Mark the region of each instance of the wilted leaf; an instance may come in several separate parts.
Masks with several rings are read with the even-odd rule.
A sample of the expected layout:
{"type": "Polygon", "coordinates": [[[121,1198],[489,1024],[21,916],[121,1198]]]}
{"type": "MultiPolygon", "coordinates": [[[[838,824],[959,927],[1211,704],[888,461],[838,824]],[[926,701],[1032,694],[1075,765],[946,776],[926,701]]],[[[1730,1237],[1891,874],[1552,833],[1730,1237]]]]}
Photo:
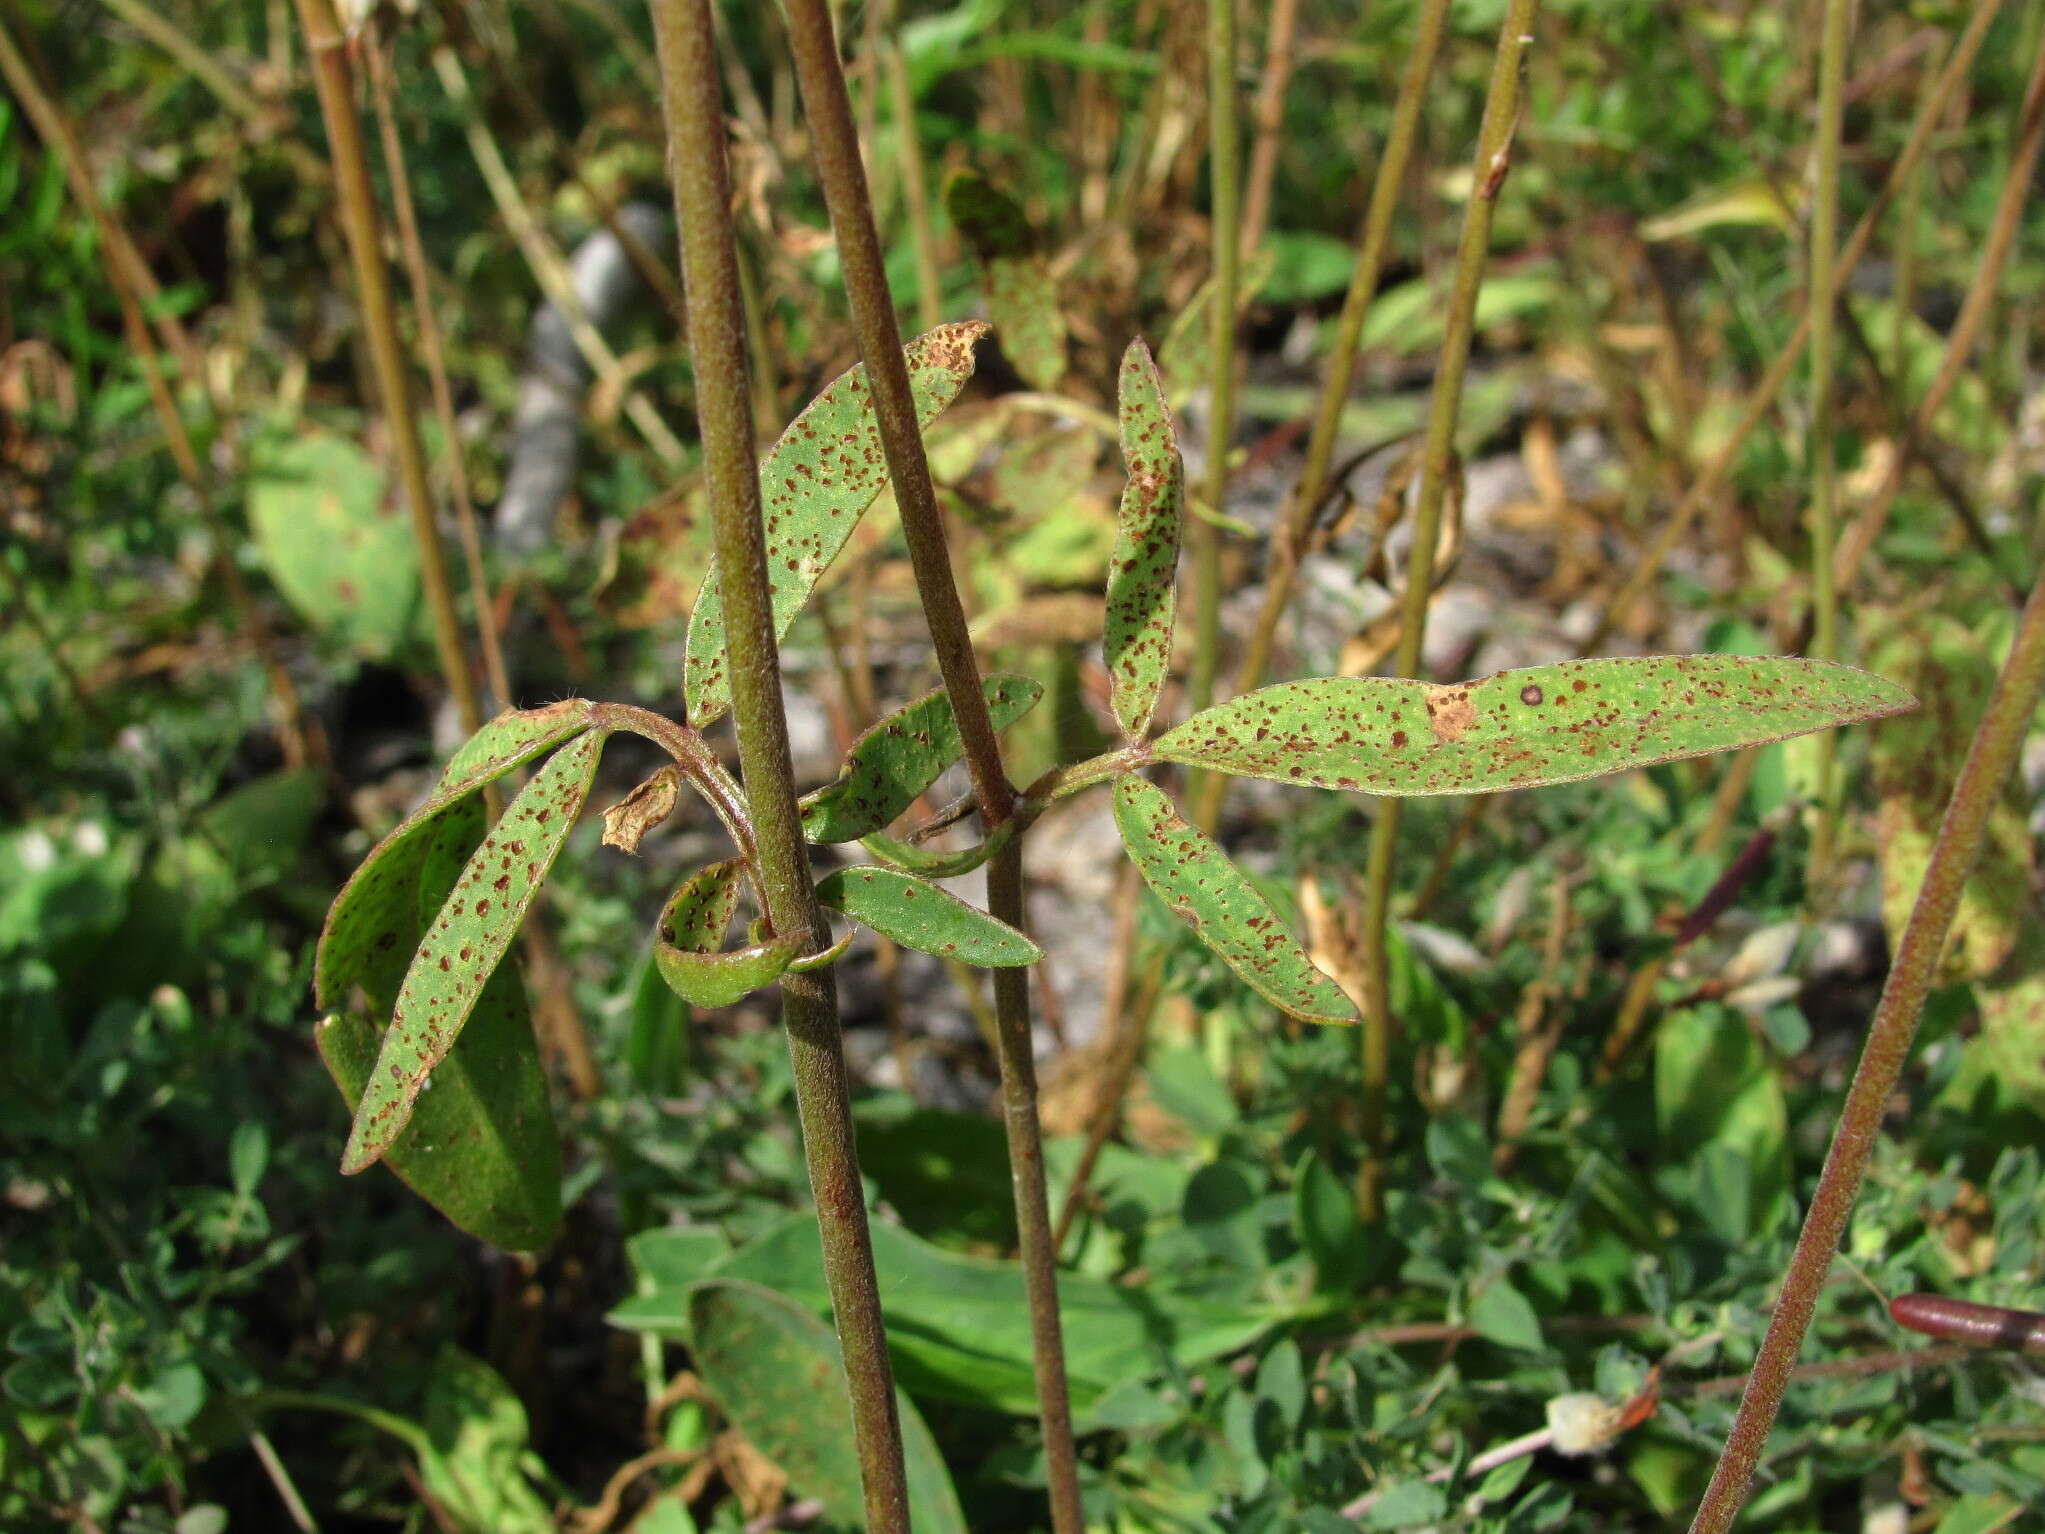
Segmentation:
{"type": "Polygon", "coordinates": [[[1116,781],[1113,813],[1123,842],[1148,885],[1247,985],[1287,1013],[1316,1023],[1347,1024],[1357,1022],[1355,1010],[1332,980],[1317,969],[1265,899],[1210,838],[1183,818],[1161,790],[1133,773],[1116,781]]]}
{"type": "MultiPolygon", "coordinates": [[[[384,1158],[393,1172],[464,1231],[510,1250],[538,1250],[551,1243],[560,1225],[560,1149],[522,983],[514,971],[501,970],[490,979],[460,1040],[435,1072],[433,1090],[425,1095],[384,1158]]],[[[331,1013],[316,1027],[316,1044],[352,1115],[380,1051],[387,1018],[412,951],[452,887],[462,863],[483,833],[482,804],[471,796],[443,809],[430,830],[380,866],[374,902],[364,898],[361,910],[390,941],[353,950],[355,963],[330,953],[323,984],[338,995],[359,985],[375,1012],[374,1019],[351,1012],[331,1013]]]]}
{"type": "Polygon", "coordinates": [[[632,855],[636,853],[646,834],[670,815],[678,801],[684,779],[677,765],[669,763],[656,770],[654,774],[634,787],[625,797],[602,812],[603,843],[632,855]]]}
{"type": "Polygon", "coordinates": [[[1147,729],[1171,659],[1184,471],[1174,425],[1157,369],[1140,337],[1125,350],[1119,377],[1121,444],[1129,481],[1120,503],[1115,544],[1109,566],[1103,645],[1114,713],[1128,739],[1140,739],[1147,729]]]}
{"type": "MultiPolygon", "coordinates": [[[[887,484],[887,471],[863,363],[835,380],[793,421],[766,457],[760,470],[772,611],[776,640],[784,638],[821,575],[845,545],[863,512],[887,484]]],[[[689,626],[684,665],[685,700],[690,723],[702,728],[729,707],[728,660],[720,590],[714,570],[702,583],[689,626]]],[[[907,345],[905,352],[919,428],[927,426],[956,396],[974,369],[973,345],[987,328],[982,322],[944,324],[907,345]]]]}
{"type": "MultiPolygon", "coordinates": [[[[1872,736],[1871,768],[1879,801],[1883,920],[1893,943],[1899,941],[1919,892],[1948,799],[1995,681],[1996,663],[1974,632],[1953,618],[1934,614],[1914,617],[1885,641],[1869,645],[1873,662],[1917,691],[1926,700],[1921,710],[1883,724],[1872,736]]],[[[2030,839],[2023,809],[2007,792],[1998,799],[1986,827],[1980,856],[1963,889],[1941,965],[1944,977],[1955,980],[1986,978],[2013,953],[2029,912],[2032,877],[2030,839]]]]}
{"type": "Polygon", "coordinates": [[[1790,658],[1705,655],[1575,661],[1502,673],[1445,687],[1399,678],[1325,678],[1284,683],[1230,699],[1165,732],[1152,746],[1158,757],[1237,775],[1393,796],[1478,793],[1559,783],[1726,749],[1758,745],[1837,725],[1883,717],[1915,706],[1909,692],[1886,679],[1833,663],[1790,658]]]}
{"type": "Polygon", "coordinates": [[[836,870],[817,883],[817,900],[827,908],[834,909],[909,948],[979,966],[1003,967],[1032,964],[1043,958],[1042,950],[1021,933],[918,876],[874,864],[836,870]]]}
{"type": "Polygon", "coordinates": [[[946,185],[947,213],[980,264],[990,318],[1005,353],[1033,390],[1053,391],[1066,372],[1066,327],[1054,280],[1039,252],[1021,206],[980,176],[962,172],[954,175],[946,185]]]}
{"type": "Polygon", "coordinates": [[[595,730],[570,741],[537,772],[469,860],[447,903],[430,926],[405,976],[376,1067],[365,1090],[341,1167],[344,1173],[358,1172],[375,1161],[403,1128],[416,1099],[434,1069],[453,1046],[575,821],[592,780],[606,734],[595,730]]]}
{"type": "MultiPolygon", "coordinates": [[[[802,807],[804,836],[814,843],[849,842],[886,828],[964,752],[946,689],[938,688],[880,720],[854,743],[836,781],[805,797],[802,807]]],[[[1042,696],[1042,685],[1028,677],[997,675],[984,678],[982,685],[995,730],[1001,730],[1028,712],[1042,696]]]]}
{"type": "MultiPolygon", "coordinates": [[[[754,1283],[726,1279],[699,1284],[689,1293],[691,1351],[696,1367],[724,1410],[743,1435],[784,1473],[795,1490],[818,1499],[834,1521],[863,1526],[864,1507],[849,1393],[837,1340],[829,1327],[792,1301],[754,1283]]],[[[932,1436],[910,1400],[897,1391],[910,1512],[914,1528],[938,1534],[965,1534],[966,1526],[953,1484],[932,1436]]]]}
{"type": "Polygon", "coordinates": [[[260,443],[252,455],[247,511],[256,546],[267,569],[289,602],[312,626],[359,653],[380,658],[390,656],[410,634],[419,612],[420,583],[410,521],[403,507],[386,494],[384,478],[374,461],[352,440],[331,432],[313,431],[285,441],[260,443]]]}

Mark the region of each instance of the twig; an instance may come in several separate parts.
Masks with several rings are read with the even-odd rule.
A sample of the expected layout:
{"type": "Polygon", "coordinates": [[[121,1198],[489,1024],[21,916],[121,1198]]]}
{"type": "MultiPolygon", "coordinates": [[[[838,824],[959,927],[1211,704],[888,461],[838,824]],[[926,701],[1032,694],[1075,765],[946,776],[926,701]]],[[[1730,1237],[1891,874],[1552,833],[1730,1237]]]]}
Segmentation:
{"type": "Polygon", "coordinates": [[[1273,0],[1267,27],[1265,67],[1254,109],[1255,132],[1244,197],[1239,244],[1239,259],[1248,260],[1263,243],[1282,134],[1285,100],[1294,61],[1294,40],[1300,0],[1273,0]]]}

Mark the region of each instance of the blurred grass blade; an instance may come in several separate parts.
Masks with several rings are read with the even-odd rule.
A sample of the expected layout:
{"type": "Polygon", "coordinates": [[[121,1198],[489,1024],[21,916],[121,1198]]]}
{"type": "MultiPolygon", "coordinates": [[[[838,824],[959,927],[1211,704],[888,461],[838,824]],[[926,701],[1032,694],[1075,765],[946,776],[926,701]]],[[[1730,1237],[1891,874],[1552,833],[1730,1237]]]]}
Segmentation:
{"type": "Polygon", "coordinates": [[[1018,931],[923,879],[896,869],[867,865],[837,870],[817,883],[819,904],[836,910],[907,947],[979,966],[1004,967],[1032,964],[1043,958],[1042,949],[1018,931]]]}
{"type": "Polygon", "coordinates": [[[357,1173],[378,1159],[401,1131],[426,1080],[451,1049],[578,816],[593,778],[606,733],[590,730],[560,749],[534,776],[469,860],[438,918],[430,926],[404,978],[375,1069],[366,1088],[342,1163],[343,1173],[357,1173]]]}
{"type": "Polygon", "coordinates": [[[1160,376],[1145,343],[1139,337],[1126,348],[1119,375],[1120,439],[1129,482],[1121,499],[1107,585],[1103,645],[1114,713],[1127,738],[1139,741],[1146,732],[1171,661],[1176,578],[1185,478],[1176,432],[1160,376]]]}
{"type": "Polygon", "coordinates": [[[1161,735],[1152,748],[1160,759],[1278,782],[1396,796],[1467,794],[1560,783],[1722,750],[1759,745],[1826,728],[1885,717],[1916,706],[1910,693],[1881,677],[1837,664],[1793,658],[1704,655],[1577,661],[1511,671],[1447,687],[1398,678],[1324,678],[1279,684],[1217,704],[1161,735]]]}
{"type": "MultiPolygon", "coordinates": [[[[721,1407],[749,1442],[787,1476],[793,1490],[821,1501],[831,1520],[863,1528],[864,1513],[858,1460],[854,1450],[850,1404],[839,1347],[832,1330],[793,1301],[757,1285],[739,1280],[716,1280],[696,1286],[688,1296],[693,1363],[721,1407]]],[[[933,1437],[909,1398],[897,1391],[911,1519],[918,1534],[966,1534],[967,1526],[953,1485],[933,1437]]]]}
{"type": "Polygon", "coordinates": [[[1149,887],[1252,989],[1291,1015],[1315,1023],[1352,1024],[1357,1015],[1337,985],[1314,965],[1303,947],[1288,932],[1266,899],[1205,834],[1185,820],[1161,790],[1133,773],[1116,780],[1113,813],[1124,844],[1149,887]]]}
{"type": "MultiPolygon", "coordinates": [[[[812,843],[850,842],[885,829],[964,754],[948,693],[940,687],[880,720],[854,743],[836,781],[805,797],[802,808],[803,834],[812,843]]],[[[994,729],[1000,731],[1030,711],[1042,696],[1043,684],[1023,676],[993,675],[981,683],[994,729]]]]}
{"type": "MultiPolygon", "coordinates": [[[[790,425],[762,462],[760,474],[775,639],[783,639],[820,578],[838,554],[868,507],[888,483],[880,436],[863,363],[836,379],[790,425]]],[[[689,626],[684,663],[684,690],[688,721],[700,729],[725,713],[730,703],[726,636],[720,587],[714,570],[701,585],[689,626]]],[[[988,327],[979,321],[944,324],[904,348],[920,428],[925,427],[954,399],[974,369],[974,344],[988,327]]]]}
{"type": "Polygon", "coordinates": [[[1054,281],[1020,205],[990,181],[963,171],[950,178],[945,190],[947,213],[980,264],[989,317],[1003,351],[1032,390],[1053,392],[1066,373],[1067,329],[1054,281]]]}

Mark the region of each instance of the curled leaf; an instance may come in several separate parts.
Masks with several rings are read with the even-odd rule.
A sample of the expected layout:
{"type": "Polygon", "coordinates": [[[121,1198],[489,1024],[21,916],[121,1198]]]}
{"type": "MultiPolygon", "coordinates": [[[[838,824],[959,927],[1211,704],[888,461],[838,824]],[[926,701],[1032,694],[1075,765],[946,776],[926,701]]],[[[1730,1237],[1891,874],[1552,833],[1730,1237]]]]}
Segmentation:
{"type": "Polygon", "coordinates": [[[721,946],[724,935],[737,909],[742,868],[741,860],[733,859],[711,865],[686,879],[671,897],[663,910],[658,929],[661,942],[690,952],[711,953],[721,946]]]}
{"type": "MultiPolygon", "coordinates": [[[[784,638],[823,573],[840,552],[862,515],[887,483],[887,469],[864,367],[860,364],[833,382],[793,421],[764,459],[760,472],[772,613],[776,640],[784,638]]],[[[719,582],[713,570],[700,587],[686,642],[683,687],[689,721],[700,729],[729,708],[728,652],[719,582]]],[[[972,373],[974,344],[988,327],[982,322],[944,324],[908,344],[904,351],[920,430],[954,399],[972,373]]]]}
{"type": "MultiPolygon", "coordinates": [[[[855,742],[836,780],[804,798],[802,812],[804,836],[814,843],[853,841],[886,828],[964,752],[946,689],[938,688],[880,720],[855,742]]],[[[995,730],[1004,729],[1028,712],[1043,695],[1042,684],[1024,676],[994,675],[981,683],[995,730]]]]}
{"type": "Polygon", "coordinates": [[[1408,679],[1335,677],[1277,684],[1215,705],[1159,736],[1152,748],[1156,757],[1242,776],[1389,796],[1467,794],[1560,783],[1726,749],[1759,745],[1833,726],[1884,717],[1916,706],[1908,691],[1880,677],[1838,664],[1794,658],[1702,655],[1576,661],[1511,671],[1444,687],[1408,679]]]}
{"type": "Polygon", "coordinates": [[[1358,1020],[1354,1009],[1335,982],[1317,968],[1262,895],[1209,837],[1181,816],[1163,791],[1133,773],[1116,780],[1113,815],[1125,846],[1149,887],[1251,988],[1289,1014],[1314,1023],[1351,1024],[1358,1020]]]}
{"type": "Polygon", "coordinates": [[[403,1128],[432,1071],[450,1052],[579,814],[603,746],[604,732],[590,731],[569,742],[540,768],[472,856],[412,959],[396,1001],[375,1068],[365,1088],[342,1164],[343,1173],[360,1172],[385,1152],[403,1128]]]}
{"type": "Polygon", "coordinates": [[[655,950],[655,963],[663,979],[677,995],[694,1006],[710,1009],[732,1005],[751,993],[769,985],[801,957],[802,944],[794,938],[778,938],[733,950],[705,953],[686,950],[662,942],[655,950]]]}
{"type": "Polygon", "coordinates": [[[1119,378],[1120,439],[1129,481],[1120,502],[1115,541],[1109,565],[1103,647],[1114,712],[1127,738],[1137,740],[1145,734],[1170,663],[1174,622],[1174,595],[1185,479],[1175,428],[1159,374],[1144,341],[1132,340],[1122,360],[1119,378]]]}
{"type": "Polygon", "coordinates": [[[922,878],[897,869],[866,865],[838,869],[817,883],[818,901],[909,948],[979,966],[1006,967],[1033,964],[1043,957],[1042,950],[1022,933],[922,878]]]}
{"type": "Polygon", "coordinates": [[[1014,836],[1018,822],[1011,820],[1005,822],[981,842],[957,851],[930,849],[877,834],[862,837],[861,844],[880,861],[930,879],[957,877],[979,868],[1014,836]]]}

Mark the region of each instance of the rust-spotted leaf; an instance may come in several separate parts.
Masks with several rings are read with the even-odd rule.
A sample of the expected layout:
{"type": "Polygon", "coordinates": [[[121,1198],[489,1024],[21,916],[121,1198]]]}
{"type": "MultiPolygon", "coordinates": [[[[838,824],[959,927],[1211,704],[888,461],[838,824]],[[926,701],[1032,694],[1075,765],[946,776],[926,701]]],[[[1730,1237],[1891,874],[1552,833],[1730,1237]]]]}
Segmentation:
{"type": "Polygon", "coordinates": [[[383,1154],[404,1127],[421,1089],[456,1041],[581,810],[605,739],[603,731],[589,731],[571,740],[538,770],[468,861],[447,900],[429,926],[407,970],[375,1068],[364,1091],[341,1167],[344,1173],[359,1172],[383,1154]]]}
{"type": "Polygon", "coordinates": [[[1018,822],[1012,819],[1001,824],[982,841],[962,849],[934,849],[875,834],[861,838],[861,845],[879,861],[926,878],[941,879],[957,877],[978,869],[1014,837],[1018,822]]]}
{"type": "Polygon", "coordinates": [[[742,865],[736,859],[706,867],[684,882],[670,899],[660,919],[655,957],[656,968],[671,990],[695,1007],[710,1008],[728,1006],[775,980],[801,953],[801,944],[791,939],[774,939],[727,951],[722,949],[723,938],[737,909],[742,865]]]}
{"type": "MultiPolygon", "coordinates": [[[[863,363],[835,380],[790,425],[763,461],[760,472],[772,614],[776,639],[784,638],[817,582],[842,549],[866,509],[887,484],[887,468],[863,363]]],[[[684,660],[684,697],[689,721],[700,728],[716,720],[729,706],[728,652],[719,583],[714,571],[703,581],[689,625],[684,660]]],[[[905,352],[919,428],[926,427],[956,396],[974,369],[974,345],[988,327],[980,321],[944,324],[908,344],[905,352]]]]}
{"type": "Polygon", "coordinates": [[[718,949],[737,910],[743,865],[737,858],[707,866],[683,882],[667,902],[658,924],[659,941],[689,952],[706,953],[718,949]]]}
{"type": "Polygon", "coordinates": [[[1722,750],[1753,746],[1839,725],[1881,718],[1916,706],[1907,690],[1881,677],[1837,664],[1793,658],[1703,655],[1575,661],[1511,671],[1445,687],[1399,678],[1328,678],[1281,683],[1218,704],[1166,732],[1152,744],[1156,757],[1242,776],[1391,796],[1450,795],[1507,790],[1564,782],[1722,750]]]}
{"type": "Polygon", "coordinates": [[[1004,967],[1032,964],[1043,958],[1042,950],[1023,934],[923,879],[900,870],[864,864],[835,871],[817,883],[818,901],[908,948],[979,966],[1004,967]]]}
{"type": "MultiPolygon", "coordinates": [[[[803,834],[814,843],[834,843],[855,840],[886,828],[964,752],[946,689],[938,688],[880,720],[855,742],[836,780],[804,798],[802,809],[803,834]]],[[[1043,695],[1042,684],[1024,676],[994,675],[981,683],[994,729],[1002,730],[1027,713],[1043,695]]]]}
{"type": "Polygon", "coordinates": [[[1133,773],[1116,780],[1113,815],[1125,846],[1149,887],[1254,991],[1291,1015],[1315,1023],[1350,1024],[1358,1021],[1355,1011],[1335,982],[1319,970],[1260,892],[1211,839],[1181,816],[1165,793],[1133,773]]]}
{"type": "Polygon", "coordinates": [[[1138,741],[1145,733],[1170,664],[1174,622],[1175,583],[1185,479],[1176,431],[1158,371],[1143,340],[1132,340],[1122,360],[1118,385],[1121,445],[1127,474],[1107,581],[1103,647],[1113,710],[1127,738],[1138,741]]]}
{"type": "Polygon", "coordinates": [[[591,726],[593,704],[571,698],[541,709],[505,711],[481,727],[450,759],[431,795],[369,853],[330,908],[316,953],[314,976],[317,1003],[328,1011],[345,1007],[347,986],[363,983],[386,1017],[418,936],[413,917],[422,866],[436,830],[446,825],[449,815],[482,787],[591,726]]]}
{"type": "Polygon", "coordinates": [[[1002,190],[977,175],[961,171],[946,183],[946,210],[980,265],[989,316],[1004,352],[1031,389],[1054,391],[1066,372],[1067,330],[1055,282],[1020,206],[1002,190]]]}

